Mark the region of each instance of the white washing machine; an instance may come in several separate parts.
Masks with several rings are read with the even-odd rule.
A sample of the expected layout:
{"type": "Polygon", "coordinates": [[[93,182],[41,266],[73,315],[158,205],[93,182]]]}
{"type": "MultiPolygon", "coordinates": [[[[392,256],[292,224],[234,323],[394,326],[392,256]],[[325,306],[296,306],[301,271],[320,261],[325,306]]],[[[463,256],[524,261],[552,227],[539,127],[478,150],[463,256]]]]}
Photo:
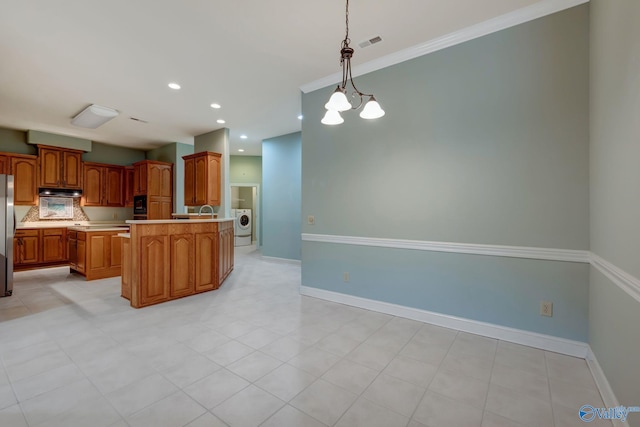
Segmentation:
{"type": "Polygon", "coordinates": [[[235,209],[235,219],[234,226],[235,242],[235,246],[244,246],[251,245],[252,241],[252,213],[251,209],[235,209]]]}

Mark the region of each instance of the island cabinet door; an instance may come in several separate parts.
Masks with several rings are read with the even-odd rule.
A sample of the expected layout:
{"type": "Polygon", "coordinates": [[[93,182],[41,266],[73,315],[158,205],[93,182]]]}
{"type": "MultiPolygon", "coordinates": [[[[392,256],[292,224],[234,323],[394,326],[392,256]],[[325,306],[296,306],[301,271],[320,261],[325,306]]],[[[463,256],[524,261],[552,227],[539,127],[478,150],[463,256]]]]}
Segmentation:
{"type": "Polygon", "coordinates": [[[131,257],[131,247],[129,238],[122,238],[122,263],[121,286],[121,296],[129,300],[131,300],[131,257]]]}
{"type": "Polygon", "coordinates": [[[219,232],[219,262],[219,280],[218,282],[220,285],[232,270],[234,265],[234,239],[233,228],[227,228],[219,232]]]}
{"type": "Polygon", "coordinates": [[[76,253],[77,259],[76,266],[76,270],[82,273],[85,273],[86,267],[86,233],[82,232],[78,232],[77,235],[76,253]]]}
{"type": "Polygon", "coordinates": [[[170,236],[171,240],[171,276],[170,293],[171,297],[179,297],[193,294],[195,290],[193,261],[194,249],[194,239],[193,234],[178,234],[170,236]]]}
{"type": "Polygon", "coordinates": [[[218,250],[216,233],[198,233],[194,235],[196,239],[195,250],[195,260],[196,292],[200,292],[215,289],[218,285],[217,257],[218,250]]]}
{"type": "Polygon", "coordinates": [[[162,236],[145,236],[140,239],[140,283],[138,284],[140,293],[140,306],[162,302],[168,300],[170,296],[170,244],[168,235],[162,236]]]}

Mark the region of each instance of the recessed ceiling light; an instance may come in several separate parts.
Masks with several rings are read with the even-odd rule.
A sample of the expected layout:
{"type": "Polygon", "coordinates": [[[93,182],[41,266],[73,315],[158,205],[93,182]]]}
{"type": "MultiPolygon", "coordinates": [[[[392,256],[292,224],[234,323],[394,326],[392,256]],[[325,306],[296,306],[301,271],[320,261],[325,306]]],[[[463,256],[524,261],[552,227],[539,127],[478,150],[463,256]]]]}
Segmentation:
{"type": "Polygon", "coordinates": [[[239,152],[243,152],[246,150],[242,149],[238,149],[239,152]]]}
{"type": "Polygon", "coordinates": [[[243,134],[239,136],[241,137],[239,138],[243,139],[247,139],[248,137],[247,135],[243,134]]]}
{"type": "Polygon", "coordinates": [[[301,114],[296,117],[300,120],[304,119],[303,118],[303,115],[301,114]]]}
{"type": "Polygon", "coordinates": [[[172,82],[167,85],[172,89],[177,90],[178,90],[182,87],[178,84],[174,82],[172,82]]]}
{"type": "Polygon", "coordinates": [[[212,103],[211,106],[212,108],[216,109],[220,109],[221,107],[221,105],[216,103],[212,103]]]}
{"type": "Polygon", "coordinates": [[[226,123],[225,120],[221,119],[219,119],[218,118],[217,123],[222,124],[226,123]]]}

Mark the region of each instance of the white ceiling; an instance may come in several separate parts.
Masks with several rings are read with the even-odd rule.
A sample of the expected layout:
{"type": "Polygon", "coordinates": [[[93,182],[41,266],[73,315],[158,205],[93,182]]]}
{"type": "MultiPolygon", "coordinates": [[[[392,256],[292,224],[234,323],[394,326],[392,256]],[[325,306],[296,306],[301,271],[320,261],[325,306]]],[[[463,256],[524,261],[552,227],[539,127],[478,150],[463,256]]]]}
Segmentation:
{"type": "MultiPolygon", "coordinates": [[[[23,130],[29,129],[79,137],[114,145],[150,149],[172,142],[192,144],[194,136],[224,127],[230,128],[231,155],[244,147],[246,155],[261,155],[261,140],[300,130],[300,87],[338,72],[340,43],[344,36],[344,0],[181,0],[2,0],[0,11],[0,127],[23,130]],[[94,130],[76,128],[69,120],[88,105],[93,103],[119,110],[119,117],[94,130]],[[170,90],[166,85],[174,80],[183,87],[178,91],[170,90]],[[216,111],[209,106],[215,101],[223,107],[216,111]],[[215,123],[219,117],[227,120],[225,125],[215,123]],[[133,122],[133,116],[149,123],[133,122]]],[[[356,51],[352,63],[356,66],[529,5],[550,0],[384,0],[380,1],[350,0],[350,38],[356,51]],[[379,35],[384,41],[361,50],[357,43],[379,35]]]]}

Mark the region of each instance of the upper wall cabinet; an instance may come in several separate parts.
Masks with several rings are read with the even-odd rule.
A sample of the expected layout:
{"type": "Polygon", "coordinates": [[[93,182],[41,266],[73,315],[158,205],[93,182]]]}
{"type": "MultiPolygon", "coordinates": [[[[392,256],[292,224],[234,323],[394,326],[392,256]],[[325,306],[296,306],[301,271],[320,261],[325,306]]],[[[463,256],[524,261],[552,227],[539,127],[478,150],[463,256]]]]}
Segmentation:
{"type": "Polygon", "coordinates": [[[135,192],[134,187],[135,189],[135,168],[132,166],[126,166],[124,171],[125,193],[125,207],[133,207],[134,205],[133,197],[135,192]]]}
{"type": "Polygon", "coordinates": [[[124,206],[124,193],[123,189],[124,179],[124,167],[120,166],[88,162],[84,162],[83,166],[84,176],[84,187],[82,201],[82,206],[105,206],[120,207],[124,206]]]}
{"type": "Polygon", "coordinates": [[[221,158],[221,154],[212,152],[202,152],[191,155],[183,156],[185,169],[184,186],[184,197],[186,206],[196,206],[208,204],[214,206],[219,206],[221,202],[221,170],[220,166],[221,158]]]}
{"type": "Polygon", "coordinates": [[[14,205],[36,205],[38,200],[37,191],[37,156],[12,154],[7,156],[10,160],[10,168],[6,173],[14,175],[14,205]]]}
{"type": "Polygon", "coordinates": [[[134,168],[134,195],[145,195],[149,197],[172,197],[173,193],[172,189],[173,185],[173,164],[164,162],[148,160],[144,160],[133,164],[134,168]]]}
{"type": "Polygon", "coordinates": [[[40,178],[39,183],[40,187],[55,188],[82,189],[82,164],[81,159],[82,151],[65,149],[61,149],[53,147],[38,145],[39,153],[38,161],[39,161],[40,178]]]}
{"type": "Polygon", "coordinates": [[[135,195],[147,195],[147,220],[164,219],[171,219],[173,203],[173,164],[163,162],[148,160],[133,163],[134,169],[134,186],[133,191],[135,195]]]}
{"type": "Polygon", "coordinates": [[[0,153],[0,174],[9,174],[11,162],[10,164],[10,158],[7,154],[0,153]]]}

